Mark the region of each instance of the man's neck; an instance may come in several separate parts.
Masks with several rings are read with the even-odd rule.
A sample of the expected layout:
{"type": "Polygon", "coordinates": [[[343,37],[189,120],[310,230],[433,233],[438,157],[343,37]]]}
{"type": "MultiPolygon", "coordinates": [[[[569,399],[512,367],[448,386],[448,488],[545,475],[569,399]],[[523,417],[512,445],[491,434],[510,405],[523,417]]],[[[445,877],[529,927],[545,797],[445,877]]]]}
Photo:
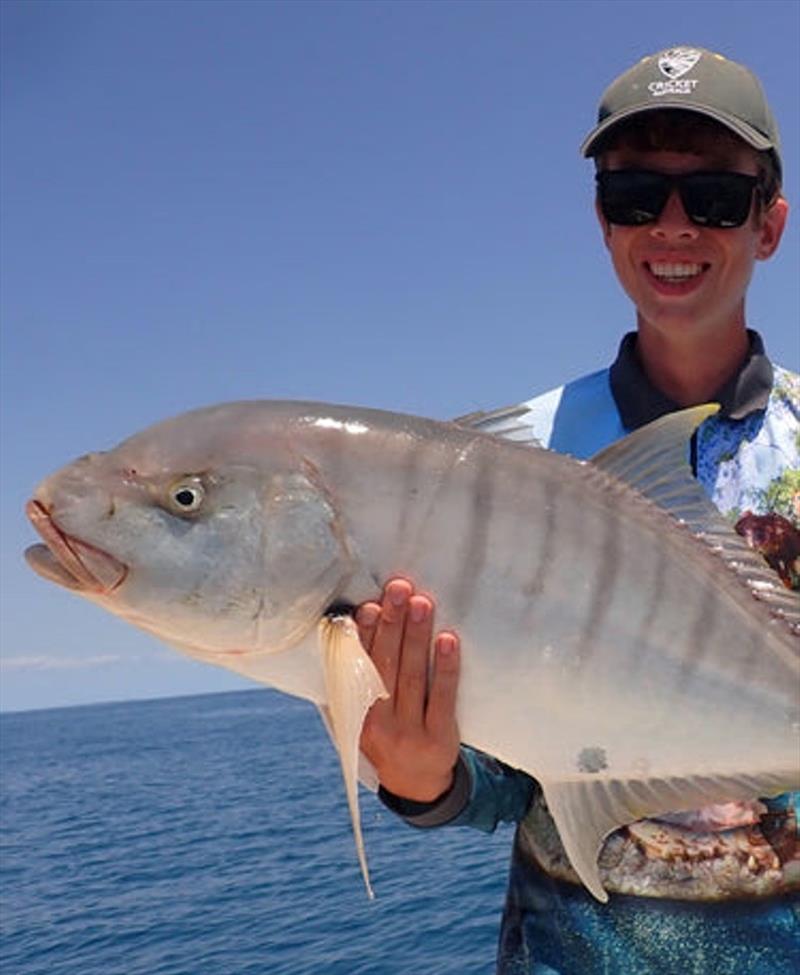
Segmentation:
{"type": "Polygon", "coordinates": [[[677,339],[649,328],[640,321],[636,349],[641,366],[653,386],[674,402],[684,407],[701,404],[710,400],[741,366],[749,351],[749,339],[744,325],[733,328],[722,338],[719,333],[687,336],[681,336],[677,339]]]}

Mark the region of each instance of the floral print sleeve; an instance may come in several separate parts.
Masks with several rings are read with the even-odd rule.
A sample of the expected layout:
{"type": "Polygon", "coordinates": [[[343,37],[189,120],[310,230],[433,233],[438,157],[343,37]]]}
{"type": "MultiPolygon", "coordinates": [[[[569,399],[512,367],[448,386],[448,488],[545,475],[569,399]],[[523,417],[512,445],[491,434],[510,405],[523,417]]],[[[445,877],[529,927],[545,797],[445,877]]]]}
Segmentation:
{"type": "Polygon", "coordinates": [[[773,388],[766,411],[755,412],[742,420],[713,418],[705,422],[698,432],[697,445],[697,476],[720,511],[734,522],[749,511],[755,514],[778,513],[800,528],[800,377],[775,365],[773,388]]]}

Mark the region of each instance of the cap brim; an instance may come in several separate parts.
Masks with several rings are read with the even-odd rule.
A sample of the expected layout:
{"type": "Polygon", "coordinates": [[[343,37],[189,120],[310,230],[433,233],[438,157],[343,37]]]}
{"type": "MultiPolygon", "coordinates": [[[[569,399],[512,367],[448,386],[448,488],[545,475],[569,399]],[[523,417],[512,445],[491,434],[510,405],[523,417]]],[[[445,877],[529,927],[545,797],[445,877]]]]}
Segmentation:
{"type": "Polygon", "coordinates": [[[762,133],[738,119],[724,113],[713,110],[706,106],[699,106],[685,100],[665,100],[653,105],[637,106],[616,113],[606,119],[590,132],[581,145],[580,152],[585,157],[590,157],[596,154],[598,148],[611,131],[623,122],[635,116],[662,110],[681,110],[705,116],[719,123],[737,135],[758,151],[777,150],[777,146],[762,133]]]}

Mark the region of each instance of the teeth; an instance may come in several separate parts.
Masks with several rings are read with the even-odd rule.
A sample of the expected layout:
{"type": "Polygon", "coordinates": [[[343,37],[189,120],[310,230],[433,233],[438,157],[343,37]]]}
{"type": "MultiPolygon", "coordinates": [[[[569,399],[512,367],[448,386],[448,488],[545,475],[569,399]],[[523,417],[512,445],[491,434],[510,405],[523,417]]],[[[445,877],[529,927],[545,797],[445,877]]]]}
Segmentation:
{"type": "Polygon", "coordinates": [[[650,270],[656,277],[669,280],[683,280],[694,277],[702,272],[702,265],[695,263],[658,262],[649,264],[650,270]]]}

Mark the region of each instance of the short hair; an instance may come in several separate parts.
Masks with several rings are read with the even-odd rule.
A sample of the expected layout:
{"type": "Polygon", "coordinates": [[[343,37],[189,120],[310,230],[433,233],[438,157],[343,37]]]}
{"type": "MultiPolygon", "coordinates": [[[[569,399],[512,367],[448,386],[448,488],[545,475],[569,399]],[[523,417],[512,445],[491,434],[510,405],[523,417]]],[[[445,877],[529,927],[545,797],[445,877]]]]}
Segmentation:
{"type": "MultiPolygon", "coordinates": [[[[696,112],[677,109],[663,109],[638,114],[614,126],[598,147],[594,156],[599,167],[599,158],[603,153],[625,146],[641,151],[663,151],[690,152],[706,144],[710,135],[718,145],[723,140],[732,145],[751,147],[731,130],[717,121],[696,112]]],[[[780,171],[771,150],[760,151],[752,148],[756,156],[761,194],[764,205],[769,208],[781,191],[780,171]]]]}

